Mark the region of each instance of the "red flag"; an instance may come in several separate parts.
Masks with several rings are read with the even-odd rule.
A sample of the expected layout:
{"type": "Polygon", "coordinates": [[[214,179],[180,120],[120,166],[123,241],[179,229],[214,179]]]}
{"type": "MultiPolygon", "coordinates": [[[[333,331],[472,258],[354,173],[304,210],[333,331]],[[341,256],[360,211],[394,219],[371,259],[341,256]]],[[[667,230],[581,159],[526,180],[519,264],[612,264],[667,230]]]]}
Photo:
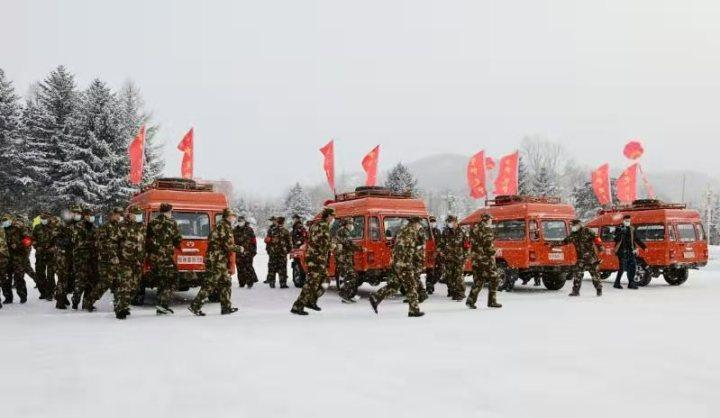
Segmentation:
{"type": "Polygon", "coordinates": [[[193,165],[194,143],[194,128],[191,128],[185,135],[179,144],[177,148],[184,153],[182,162],[181,167],[181,172],[182,178],[191,179],[193,176],[193,165]]]}
{"type": "Polygon", "coordinates": [[[478,199],[487,196],[486,183],[486,160],[484,151],[480,151],[471,158],[467,167],[467,179],[471,198],[478,199]]]}
{"type": "Polygon", "coordinates": [[[362,161],[362,165],[366,173],[366,186],[375,186],[377,181],[377,172],[378,162],[379,158],[380,146],[378,145],[369,153],[364,157],[362,161]]]}
{"type": "Polygon", "coordinates": [[[633,164],[624,171],[617,181],[617,196],[619,201],[626,204],[630,204],[637,199],[637,170],[638,166],[637,164],[633,164]]]}
{"type": "Polygon", "coordinates": [[[643,178],[643,182],[646,192],[648,198],[651,199],[655,199],[655,196],[654,189],[650,183],[647,177],[647,176],[642,169],[642,167],[638,165],[638,168],[643,178]]]}
{"type": "Polygon", "coordinates": [[[517,151],[513,153],[502,157],[499,162],[499,168],[497,177],[495,181],[495,195],[518,195],[518,174],[519,152],[517,151]]]}
{"type": "Polygon", "coordinates": [[[592,184],[594,193],[601,206],[609,205],[612,201],[609,174],[609,164],[604,164],[596,170],[592,172],[592,184]]]}
{"type": "Polygon", "coordinates": [[[330,142],[320,149],[320,151],[324,157],[324,169],[327,177],[328,183],[334,194],[335,192],[335,184],[334,161],[334,142],[332,139],[330,142]]]}
{"type": "Polygon", "coordinates": [[[145,125],[143,125],[134,139],[130,144],[128,149],[130,162],[130,180],[131,184],[139,185],[142,179],[144,160],[145,125]]]}

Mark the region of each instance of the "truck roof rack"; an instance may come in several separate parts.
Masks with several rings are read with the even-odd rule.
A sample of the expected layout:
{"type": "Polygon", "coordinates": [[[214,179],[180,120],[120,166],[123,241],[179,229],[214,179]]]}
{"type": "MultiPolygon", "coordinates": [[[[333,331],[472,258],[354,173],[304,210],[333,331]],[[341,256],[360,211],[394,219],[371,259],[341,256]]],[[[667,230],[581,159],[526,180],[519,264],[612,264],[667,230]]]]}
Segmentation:
{"type": "Polygon", "coordinates": [[[192,179],[176,178],[158,178],[149,185],[143,188],[143,191],[152,189],[161,190],[171,190],[194,191],[213,191],[213,185],[209,184],[199,183],[192,179]]]}
{"type": "Polygon", "coordinates": [[[688,205],[681,203],[671,203],[665,202],[655,199],[640,199],[634,201],[628,205],[615,205],[609,208],[600,210],[600,214],[624,211],[636,211],[660,209],[686,209],[688,205]]]}
{"type": "Polygon", "coordinates": [[[354,192],[342,193],[335,196],[334,202],[340,202],[353,200],[366,197],[378,197],[400,199],[407,199],[412,197],[411,192],[395,192],[388,188],[382,187],[357,187],[354,192]]]}
{"type": "Polygon", "coordinates": [[[495,199],[490,200],[486,200],[486,206],[501,206],[520,203],[530,203],[553,204],[558,204],[562,203],[561,197],[549,196],[539,196],[517,195],[500,195],[495,197],[495,199]]]}

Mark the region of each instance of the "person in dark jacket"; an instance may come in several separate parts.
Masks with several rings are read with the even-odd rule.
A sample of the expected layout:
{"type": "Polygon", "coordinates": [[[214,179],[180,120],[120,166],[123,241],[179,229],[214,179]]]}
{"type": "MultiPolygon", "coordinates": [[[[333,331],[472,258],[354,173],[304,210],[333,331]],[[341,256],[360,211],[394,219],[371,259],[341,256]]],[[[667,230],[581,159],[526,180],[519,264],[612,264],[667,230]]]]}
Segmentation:
{"type": "Polygon", "coordinates": [[[637,248],[647,249],[645,243],[637,236],[635,228],[631,224],[631,218],[628,214],[623,217],[623,224],[615,229],[615,252],[619,260],[619,267],[613,288],[622,289],[620,282],[624,271],[628,277],[628,289],[637,289],[638,287],[635,281],[635,276],[637,269],[637,262],[636,257],[638,252],[637,248]]]}

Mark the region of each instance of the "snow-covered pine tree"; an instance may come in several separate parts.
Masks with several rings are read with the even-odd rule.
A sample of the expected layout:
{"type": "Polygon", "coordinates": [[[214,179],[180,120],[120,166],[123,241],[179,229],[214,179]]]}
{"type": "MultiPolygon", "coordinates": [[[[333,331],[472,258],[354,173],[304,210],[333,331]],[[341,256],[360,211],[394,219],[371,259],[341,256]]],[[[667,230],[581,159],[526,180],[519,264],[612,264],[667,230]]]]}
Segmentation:
{"type": "Polygon", "coordinates": [[[16,94],[11,81],[7,80],[4,71],[0,68],[0,147],[3,151],[0,155],[0,194],[6,197],[0,200],[0,210],[13,212],[25,202],[23,194],[25,190],[25,183],[21,174],[23,164],[21,160],[24,150],[20,132],[21,122],[21,108],[19,102],[19,98],[16,94]]]}
{"type": "MultiPolygon", "coordinates": [[[[77,111],[73,113],[73,121],[71,125],[71,133],[63,148],[65,162],[61,167],[58,178],[54,183],[54,190],[65,204],[76,203],[97,210],[124,203],[123,197],[127,198],[127,192],[122,183],[113,177],[121,164],[118,160],[117,153],[119,146],[119,125],[117,117],[117,102],[109,88],[102,81],[94,80],[86,91],[82,93],[77,111]]],[[[124,176],[125,184],[127,183],[127,171],[124,176]]]]}
{"type": "Polygon", "coordinates": [[[573,189],[572,196],[578,219],[587,220],[593,217],[601,207],[594,193],[592,182],[588,181],[583,184],[578,186],[573,189]]]}
{"type": "Polygon", "coordinates": [[[414,197],[419,192],[417,188],[417,180],[406,166],[399,162],[389,173],[385,182],[385,186],[394,192],[399,193],[411,193],[414,197]]]}
{"type": "Polygon", "coordinates": [[[532,185],[533,179],[526,165],[522,156],[520,156],[518,166],[518,195],[524,195],[528,196],[534,194],[532,185]]]}
{"type": "Polygon", "coordinates": [[[312,218],[314,214],[310,197],[303,189],[299,183],[296,183],[290,190],[287,195],[284,202],[285,209],[284,211],[285,215],[288,219],[294,215],[299,215],[304,221],[312,218]]]}
{"type": "Polygon", "coordinates": [[[708,229],[708,237],[710,245],[716,245],[720,244],[720,196],[716,195],[712,197],[711,217],[712,217],[707,229],[708,229]]]}
{"type": "Polygon", "coordinates": [[[47,210],[56,209],[75,203],[72,196],[59,195],[55,183],[61,175],[63,169],[67,168],[67,161],[66,148],[71,136],[71,124],[78,105],[79,95],[77,91],[74,76],[64,66],[60,66],[49,74],[47,78],[38,84],[33,102],[37,105],[36,114],[30,115],[26,124],[27,134],[32,136],[31,141],[37,144],[45,144],[47,150],[44,161],[35,162],[37,170],[47,174],[36,196],[36,201],[47,210]]]}
{"type": "Polygon", "coordinates": [[[147,185],[163,174],[164,170],[164,160],[162,157],[162,144],[157,143],[156,135],[160,126],[152,123],[152,114],[145,109],[145,103],[139,88],[131,81],[127,81],[123,86],[118,96],[120,112],[120,119],[121,133],[129,142],[136,136],[141,126],[145,125],[146,129],[145,133],[144,162],[142,185],[147,185]]]}
{"type": "Polygon", "coordinates": [[[537,173],[535,174],[533,184],[533,192],[538,196],[558,196],[559,189],[555,175],[549,171],[546,167],[540,167],[537,173]]]}

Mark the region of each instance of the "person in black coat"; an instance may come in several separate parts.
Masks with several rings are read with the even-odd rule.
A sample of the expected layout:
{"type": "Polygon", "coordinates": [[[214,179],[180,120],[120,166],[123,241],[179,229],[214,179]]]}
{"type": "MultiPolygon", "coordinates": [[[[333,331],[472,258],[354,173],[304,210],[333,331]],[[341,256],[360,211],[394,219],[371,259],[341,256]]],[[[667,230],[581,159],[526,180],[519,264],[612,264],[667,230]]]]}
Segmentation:
{"type": "Polygon", "coordinates": [[[637,248],[647,249],[645,243],[637,236],[635,228],[631,224],[631,218],[628,214],[623,217],[623,224],[615,229],[615,252],[619,260],[619,269],[615,279],[614,288],[622,289],[620,282],[624,271],[628,277],[628,289],[637,289],[638,287],[635,281],[635,277],[637,269],[637,262],[636,257],[638,252],[637,248]]]}

